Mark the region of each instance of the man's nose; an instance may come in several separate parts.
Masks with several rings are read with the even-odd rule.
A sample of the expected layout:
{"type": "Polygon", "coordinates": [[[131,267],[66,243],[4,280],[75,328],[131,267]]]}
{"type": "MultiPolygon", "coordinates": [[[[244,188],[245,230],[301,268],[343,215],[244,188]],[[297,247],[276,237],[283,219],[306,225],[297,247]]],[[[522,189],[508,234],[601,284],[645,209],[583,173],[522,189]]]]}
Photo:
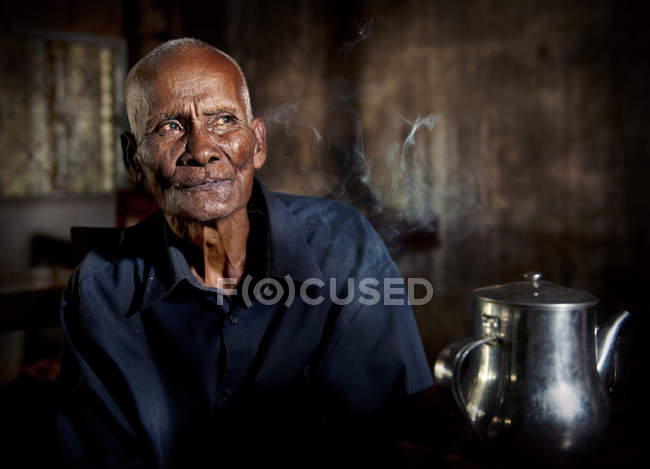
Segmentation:
{"type": "Polygon", "coordinates": [[[193,126],[189,134],[185,152],[178,161],[178,165],[191,166],[203,166],[211,162],[221,159],[222,155],[220,150],[216,144],[214,137],[209,131],[201,126],[193,126]]]}

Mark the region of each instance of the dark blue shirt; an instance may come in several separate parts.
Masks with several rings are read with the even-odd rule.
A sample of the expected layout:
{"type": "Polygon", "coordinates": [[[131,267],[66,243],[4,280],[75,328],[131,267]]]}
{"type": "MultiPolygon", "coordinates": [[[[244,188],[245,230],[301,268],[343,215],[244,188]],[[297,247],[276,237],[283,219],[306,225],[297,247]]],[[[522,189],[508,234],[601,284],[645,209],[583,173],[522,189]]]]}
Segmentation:
{"type": "Polygon", "coordinates": [[[367,220],[347,204],[330,200],[269,192],[256,180],[248,210],[251,228],[247,249],[247,268],[234,295],[202,286],[190,270],[192,250],[170,230],[161,212],[133,227],[114,232],[112,239],[88,254],[76,269],[63,298],[61,316],[66,342],[61,379],[62,403],[58,421],[62,453],[68,466],[130,467],[195,467],[189,461],[240,461],[264,455],[306,454],[321,460],[323,447],[358,446],[344,441],[358,422],[431,385],[432,378],[410,306],[403,295],[391,293],[385,305],[385,279],[402,279],[399,271],[367,220]],[[359,287],[363,280],[375,293],[359,287]]]}

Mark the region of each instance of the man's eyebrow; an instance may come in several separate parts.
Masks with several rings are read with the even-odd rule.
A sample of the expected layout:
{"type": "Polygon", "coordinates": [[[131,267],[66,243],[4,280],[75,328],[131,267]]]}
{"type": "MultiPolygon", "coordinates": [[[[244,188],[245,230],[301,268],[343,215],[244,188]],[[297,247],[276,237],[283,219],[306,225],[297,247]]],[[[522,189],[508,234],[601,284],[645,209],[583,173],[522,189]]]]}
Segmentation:
{"type": "Polygon", "coordinates": [[[217,105],[211,106],[206,108],[202,113],[203,115],[210,116],[220,114],[225,112],[236,115],[240,115],[243,111],[234,106],[224,105],[217,105]]]}
{"type": "MultiPolygon", "coordinates": [[[[208,116],[212,116],[224,113],[229,113],[239,117],[244,111],[235,106],[215,104],[216,105],[207,107],[202,111],[202,115],[208,116]]],[[[180,111],[176,112],[172,111],[173,112],[157,114],[148,119],[146,123],[146,128],[148,128],[155,123],[166,120],[173,119],[178,119],[187,115],[187,111],[180,111]]]]}

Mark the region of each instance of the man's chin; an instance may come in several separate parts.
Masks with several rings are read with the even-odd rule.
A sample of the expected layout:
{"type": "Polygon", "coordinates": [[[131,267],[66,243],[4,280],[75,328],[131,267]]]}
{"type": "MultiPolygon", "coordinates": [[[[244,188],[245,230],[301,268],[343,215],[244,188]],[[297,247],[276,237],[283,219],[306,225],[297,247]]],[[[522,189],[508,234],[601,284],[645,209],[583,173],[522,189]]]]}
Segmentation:
{"type": "Polygon", "coordinates": [[[229,217],[234,213],[246,207],[247,199],[250,195],[234,189],[231,184],[219,184],[220,190],[207,190],[202,187],[182,190],[176,189],[171,189],[161,197],[162,207],[167,216],[188,221],[203,223],[224,219],[229,217]]]}
{"type": "Polygon", "coordinates": [[[189,222],[193,222],[206,223],[221,220],[227,218],[242,208],[235,204],[211,203],[199,206],[179,207],[174,210],[164,211],[167,215],[185,220],[189,222]]]}

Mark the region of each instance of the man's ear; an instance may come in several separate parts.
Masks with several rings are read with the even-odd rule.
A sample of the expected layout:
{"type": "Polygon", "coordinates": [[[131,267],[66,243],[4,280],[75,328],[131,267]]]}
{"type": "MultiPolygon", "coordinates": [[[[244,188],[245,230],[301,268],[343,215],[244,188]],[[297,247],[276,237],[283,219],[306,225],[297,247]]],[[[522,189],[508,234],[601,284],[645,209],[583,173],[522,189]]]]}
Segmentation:
{"type": "Polygon", "coordinates": [[[259,170],[263,166],[266,160],[267,147],[266,134],[266,129],[262,117],[256,117],[251,122],[251,128],[253,129],[255,136],[255,144],[253,158],[254,169],[259,170]]]}
{"type": "Polygon", "coordinates": [[[140,185],[143,180],[143,172],[141,167],[136,158],[137,150],[137,145],[135,137],[131,132],[124,131],[120,136],[124,164],[130,178],[136,185],[140,185]]]}

